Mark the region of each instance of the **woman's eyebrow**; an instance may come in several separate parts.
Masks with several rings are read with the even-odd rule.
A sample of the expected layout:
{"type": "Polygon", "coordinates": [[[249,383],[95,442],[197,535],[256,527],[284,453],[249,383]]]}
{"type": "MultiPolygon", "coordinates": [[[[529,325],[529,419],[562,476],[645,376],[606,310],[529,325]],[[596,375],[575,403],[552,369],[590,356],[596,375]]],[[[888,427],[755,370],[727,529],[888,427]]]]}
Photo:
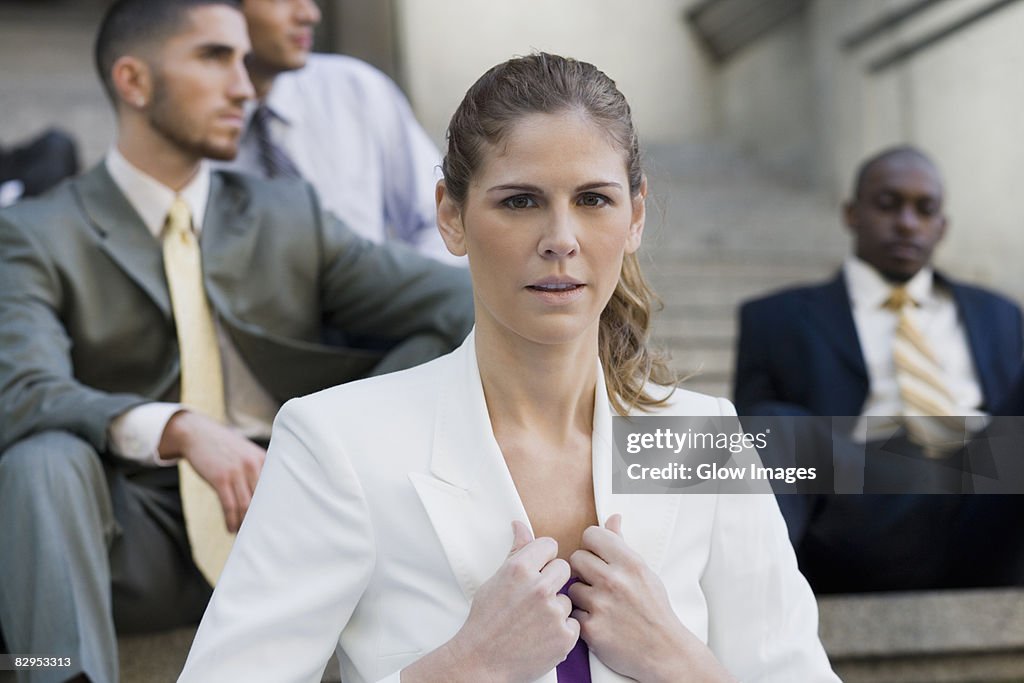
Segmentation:
{"type": "MultiPolygon", "coordinates": [[[[505,191],[516,191],[543,194],[543,190],[539,187],[534,185],[522,183],[510,183],[493,186],[486,191],[488,192],[505,191]]],[[[576,192],[605,188],[611,188],[622,189],[622,184],[614,181],[593,181],[581,185],[576,188],[576,192]]]]}
{"type": "Polygon", "coordinates": [[[604,188],[611,188],[622,189],[622,185],[620,183],[613,181],[597,181],[578,186],[577,191],[585,191],[604,188]]]}
{"type": "Polygon", "coordinates": [[[503,184],[494,186],[488,189],[487,192],[504,191],[516,191],[538,193],[542,193],[542,190],[538,186],[527,184],[512,183],[508,184],[503,184]]]}

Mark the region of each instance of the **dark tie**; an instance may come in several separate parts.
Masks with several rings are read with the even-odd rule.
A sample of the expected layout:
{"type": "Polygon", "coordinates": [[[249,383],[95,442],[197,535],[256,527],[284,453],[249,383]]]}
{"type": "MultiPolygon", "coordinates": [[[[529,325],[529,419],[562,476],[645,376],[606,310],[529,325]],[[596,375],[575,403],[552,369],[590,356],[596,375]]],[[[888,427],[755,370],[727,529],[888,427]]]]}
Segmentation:
{"type": "Polygon", "coordinates": [[[302,174],[288,154],[272,140],[270,129],[270,121],[277,116],[264,104],[260,104],[253,113],[250,122],[250,132],[255,137],[258,147],[260,164],[267,177],[272,178],[280,177],[291,178],[301,178],[302,174]]]}

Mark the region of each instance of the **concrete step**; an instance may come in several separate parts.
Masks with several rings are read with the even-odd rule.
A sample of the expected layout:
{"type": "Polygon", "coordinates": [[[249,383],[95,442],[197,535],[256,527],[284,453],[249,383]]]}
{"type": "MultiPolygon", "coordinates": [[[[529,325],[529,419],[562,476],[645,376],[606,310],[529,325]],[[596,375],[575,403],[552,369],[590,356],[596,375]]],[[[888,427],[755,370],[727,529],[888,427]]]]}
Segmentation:
{"type": "MultiPolygon", "coordinates": [[[[123,635],[118,638],[119,653],[120,683],[169,683],[177,679],[184,665],[195,634],[195,628],[188,627],[169,631],[151,634],[133,635],[123,635]]],[[[332,657],[326,668],[321,683],[340,683],[340,672],[336,658],[332,657]]],[[[0,683],[16,683],[13,672],[0,671],[0,683]]]]}
{"type": "MultiPolygon", "coordinates": [[[[1024,680],[1024,589],[983,589],[979,590],[823,596],[819,598],[821,639],[836,671],[845,683],[992,683],[1024,680]]],[[[120,638],[122,683],[165,683],[175,679],[184,661],[194,632],[190,628],[160,634],[120,638]]],[[[333,660],[322,680],[336,683],[340,680],[333,660]]],[[[14,683],[11,672],[0,672],[0,683],[14,683]]],[[[702,391],[698,382],[683,386],[702,391]]]]}
{"type": "Polygon", "coordinates": [[[819,598],[820,622],[819,632],[837,674],[847,683],[874,683],[880,681],[896,683],[992,683],[1024,680],[1024,590],[1017,588],[930,592],[827,596],[819,598]]]}

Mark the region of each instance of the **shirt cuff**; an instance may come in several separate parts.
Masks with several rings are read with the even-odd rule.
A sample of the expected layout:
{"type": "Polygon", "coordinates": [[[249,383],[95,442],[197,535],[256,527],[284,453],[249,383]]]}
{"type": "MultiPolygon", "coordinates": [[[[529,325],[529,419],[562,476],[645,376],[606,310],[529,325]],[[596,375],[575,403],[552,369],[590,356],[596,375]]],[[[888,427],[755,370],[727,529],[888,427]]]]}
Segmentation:
{"type": "Polygon", "coordinates": [[[112,420],[108,428],[108,436],[112,453],[121,457],[145,464],[164,467],[176,465],[178,459],[164,459],[160,457],[158,450],[164,429],[173,415],[184,409],[181,404],[173,403],[151,402],[136,407],[126,411],[112,420]]]}

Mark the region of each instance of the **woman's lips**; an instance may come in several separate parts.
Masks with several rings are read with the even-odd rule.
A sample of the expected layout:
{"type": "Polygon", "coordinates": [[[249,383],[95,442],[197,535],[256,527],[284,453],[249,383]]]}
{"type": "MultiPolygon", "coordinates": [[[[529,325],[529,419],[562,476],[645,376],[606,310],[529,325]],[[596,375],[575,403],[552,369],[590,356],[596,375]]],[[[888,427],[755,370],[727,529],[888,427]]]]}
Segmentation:
{"type": "Polygon", "coordinates": [[[555,282],[551,283],[540,283],[528,286],[525,288],[544,302],[555,304],[561,304],[570,303],[576,300],[582,296],[585,289],[585,285],[580,283],[571,282],[555,282]]]}

